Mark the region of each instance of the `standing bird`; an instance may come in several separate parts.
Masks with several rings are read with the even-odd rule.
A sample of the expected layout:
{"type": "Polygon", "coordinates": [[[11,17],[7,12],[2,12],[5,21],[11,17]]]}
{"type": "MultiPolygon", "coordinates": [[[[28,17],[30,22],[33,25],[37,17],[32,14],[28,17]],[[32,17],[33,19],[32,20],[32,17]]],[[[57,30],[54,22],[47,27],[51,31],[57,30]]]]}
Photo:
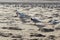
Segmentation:
{"type": "Polygon", "coordinates": [[[60,22],[60,21],[56,20],[51,20],[48,22],[54,25],[59,24],[60,22]]]}
{"type": "Polygon", "coordinates": [[[31,22],[32,20],[35,24],[36,26],[36,23],[42,22],[36,18],[31,18],[31,22]]]}
{"type": "Polygon", "coordinates": [[[23,13],[21,13],[16,10],[16,16],[21,18],[25,18],[26,15],[23,13]]]}
{"type": "Polygon", "coordinates": [[[23,23],[26,23],[26,20],[30,18],[31,17],[23,13],[21,13],[16,10],[16,14],[17,16],[15,17],[19,17],[23,23]]]}

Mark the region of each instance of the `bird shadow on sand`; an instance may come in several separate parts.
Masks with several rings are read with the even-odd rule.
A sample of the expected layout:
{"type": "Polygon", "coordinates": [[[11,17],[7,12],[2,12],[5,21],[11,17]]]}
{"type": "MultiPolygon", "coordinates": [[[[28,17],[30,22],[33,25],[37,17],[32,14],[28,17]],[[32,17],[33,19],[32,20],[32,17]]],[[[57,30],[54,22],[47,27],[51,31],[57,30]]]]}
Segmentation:
{"type": "Polygon", "coordinates": [[[31,21],[29,20],[31,17],[27,15],[26,14],[25,18],[20,17],[20,19],[22,23],[27,23],[31,21]],[[27,22],[27,20],[28,20],[28,21],[27,22]]]}

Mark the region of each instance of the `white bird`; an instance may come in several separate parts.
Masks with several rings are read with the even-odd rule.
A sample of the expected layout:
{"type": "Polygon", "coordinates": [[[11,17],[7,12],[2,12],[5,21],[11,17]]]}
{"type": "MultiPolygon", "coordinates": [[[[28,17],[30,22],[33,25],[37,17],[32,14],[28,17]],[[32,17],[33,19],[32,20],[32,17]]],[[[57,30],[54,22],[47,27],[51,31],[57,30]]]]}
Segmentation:
{"type": "Polygon", "coordinates": [[[31,18],[31,22],[32,20],[35,24],[41,22],[39,19],[35,18],[31,18]]]}
{"type": "Polygon", "coordinates": [[[16,13],[17,17],[24,18],[25,18],[26,14],[22,13],[21,13],[16,10],[16,13]]]}
{"type": "Polygon", "coordinates": [[[48,22],[55,25],[59,23],[60,23],[60,21],[56,20],[51,20],[48,22]]]}
{"type": "Polygon", "coordinates": [[[26,22],[26,20],[30,18],[30,16],[23,13],[20,13],[20,12],[16,10],[16,14],[18,18],[19,17],[20,18],[22,22],[26,22]]]}

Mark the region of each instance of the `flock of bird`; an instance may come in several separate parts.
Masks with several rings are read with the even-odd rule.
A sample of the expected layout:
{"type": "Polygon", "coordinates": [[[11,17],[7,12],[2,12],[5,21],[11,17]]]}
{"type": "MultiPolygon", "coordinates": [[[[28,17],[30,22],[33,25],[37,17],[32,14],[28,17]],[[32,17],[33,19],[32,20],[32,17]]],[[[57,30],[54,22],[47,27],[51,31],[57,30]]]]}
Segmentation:
{"type": "MultiPolygon", "coordinates": [[[[41,22],[40,19],[38,19],[34,17],[32,17],[23,13],[21,13],[17,10],[15,10],[16,12],[16,17],[22,18],[21,19],[22,23],[24,21],[25,23],[26,18],[27,20],[29,16],[31,18],[29,18],[32,22],[33,20],[33,22],[36,26],[36,23],[40,23],[41,22]]],[[[56,20],[51,20],[48,22],[52,24],[56,24],[60,23],[60,21],[56,20]]]]}
{"type": "MultiPolygon", "coordinates": [[[[18,17],[24,20],[24,19],[28,17],[29,16],[23,13],[21,13],[16,10],[16,17],[18,17]]],[[[41,22],[41,21],[36,18],[32,17],[30,17],[30,20],[34,22],[35,24],[41,22]]]]}

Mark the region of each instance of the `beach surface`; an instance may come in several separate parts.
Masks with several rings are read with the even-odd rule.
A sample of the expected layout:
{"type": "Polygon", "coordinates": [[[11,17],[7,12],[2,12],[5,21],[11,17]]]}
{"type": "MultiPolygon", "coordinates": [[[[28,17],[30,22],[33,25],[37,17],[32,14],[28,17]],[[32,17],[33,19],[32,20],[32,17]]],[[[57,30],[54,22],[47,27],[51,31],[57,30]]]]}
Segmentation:
{"type": "Polygon", "coordinates": [[[30,8],[32,7],[25,7],[27,8],[19,7],[20,8],[16,7],[5,7],[1,6],[0,9],[0,40],[60,40],[60,10],[52,9],[48,8],[36,7],[30,8]],[[16,17],[15,18],[16,14],[15,10],[19,10],[18,11],[27,15],[31,17],[35,17],[41,21],[42,22],[36,23],[36,26],[34,22],[33,23],[29,17],[26,21],[27,22],[24,22],[20,19],[22,18],[16,17]],[[57,22],[56,23],[56,21],[57,21],[57,22]],[[23,22],[23,23],[22,24],[22,22],[23,22]]]}

